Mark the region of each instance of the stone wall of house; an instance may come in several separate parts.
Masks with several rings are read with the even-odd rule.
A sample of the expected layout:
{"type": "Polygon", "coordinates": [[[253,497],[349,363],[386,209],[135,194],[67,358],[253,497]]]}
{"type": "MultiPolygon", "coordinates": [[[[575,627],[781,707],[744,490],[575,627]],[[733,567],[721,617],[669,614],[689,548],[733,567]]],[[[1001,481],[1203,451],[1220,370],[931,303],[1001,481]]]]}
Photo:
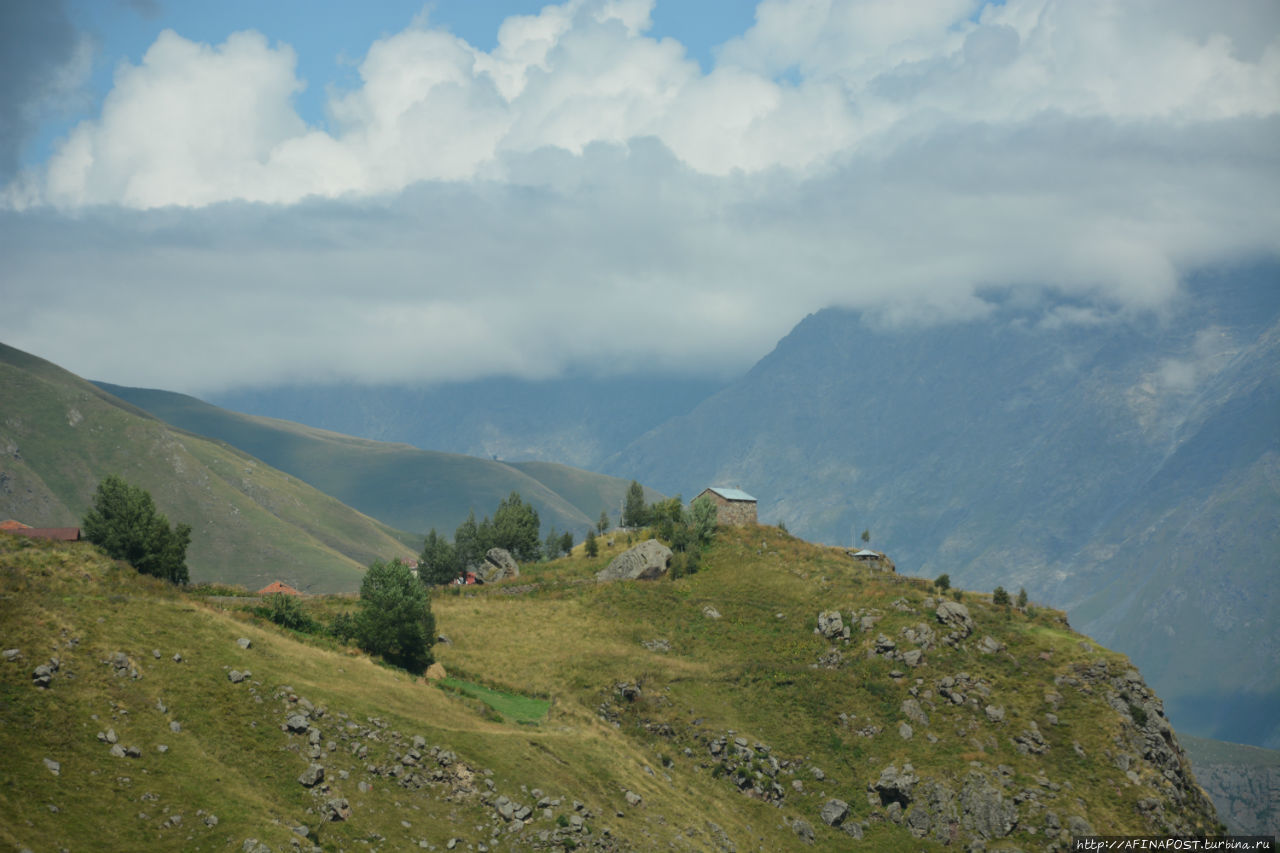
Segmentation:
{"type": "Polygon", "coordinates": [[[741,526],[757,524],[757,503],[749,501],[729,501],[714,492],[708,491],[703,493],[712,499],[717,507],[717,524],[728,526],[741,526]]]}

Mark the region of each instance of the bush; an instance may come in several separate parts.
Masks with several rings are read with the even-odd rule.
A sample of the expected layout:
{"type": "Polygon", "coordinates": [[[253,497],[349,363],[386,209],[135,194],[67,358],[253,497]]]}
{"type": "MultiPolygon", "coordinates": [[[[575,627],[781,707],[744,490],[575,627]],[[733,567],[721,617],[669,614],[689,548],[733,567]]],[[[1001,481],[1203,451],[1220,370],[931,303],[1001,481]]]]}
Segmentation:
{"type": "Polygon", "coordinates": [[[171,528],[166,517],[158,513],[151,495],[145,490],[128,484],[118,476],[110,475],[98,484],[90,510],[82,521],[83,537],[101,548],[109,557],[127,562],[140,572],[184,585],[190,580],[185,558],[190,541],[191,527],[185,523],[171,528]]]}
{"type": "Polygon", "coordinates": [[[268,596],[265,605],[254,609],[255,613],[284,628],[304,633],[317,633],[322,627],[306,613],[297,597],[281,593],[276,593],[268,596]]]}
{"type": "Polygon", "coordinates": [[[951,588],[951,582],[948,573],[942,573],[934,581],[935,587],[940,591],[945,592],[951,588]]]}
{"type": "Polygon", "coordinates": [[[1008,606],[1010,603],[1010,597],[1006,590],[1001,586],[997,586],[993,592],[992,600],[993,604],[1000,606],[1008,606]]]}
{"type": "Polygon", "coordinates": [[[435,637],[435,625],[426,588],[399,559],[388,563],[374,562],[367,571],[360,588],[360,612],[355,621],[355,636],[363,651],[382,656],[387,662],[419,675],[433,662],[430,651],[435,637]]]}
{"type": "Polygon", "coordinates": [[[335,615],[328,629],[330,635],[341,642],[346,643],[352,640],[356,634],[356,624],[353,614],[343,611],[335,615]]]}

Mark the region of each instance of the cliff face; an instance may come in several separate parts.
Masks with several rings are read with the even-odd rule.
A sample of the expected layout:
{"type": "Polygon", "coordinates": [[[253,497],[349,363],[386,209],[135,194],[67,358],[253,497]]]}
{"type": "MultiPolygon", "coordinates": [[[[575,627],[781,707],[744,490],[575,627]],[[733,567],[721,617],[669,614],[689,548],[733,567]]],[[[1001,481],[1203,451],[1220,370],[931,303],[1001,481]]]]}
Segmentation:
{"type": "Polygon", "coordinates": [[[1181,738],[1193,763],[1197,779],[1213,799],[1221,818],[1232,833],[1251,835],[1280,835],[1280,752],[1243,745],[1226,743],[1185,736],[1181,738]]]}

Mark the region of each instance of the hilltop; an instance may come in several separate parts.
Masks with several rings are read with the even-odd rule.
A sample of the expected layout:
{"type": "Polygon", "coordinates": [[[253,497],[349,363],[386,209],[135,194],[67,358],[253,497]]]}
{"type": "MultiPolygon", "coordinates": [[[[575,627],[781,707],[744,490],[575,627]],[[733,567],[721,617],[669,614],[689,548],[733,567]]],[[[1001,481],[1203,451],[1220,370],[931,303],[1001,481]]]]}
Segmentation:
{"type": "MultiPolygon", "coordinates": [[[[326,639],[297,637],[253,618],[246,610],[184,593],[100,557],[92,547],[0,536],[0,616],[6,660],[0,660],[0,724],[6,757],[0,778],[0,837],[17,848],[288,850],[314,843],[325,849],[482,849],[850,850],[856,837],[873,850],[965,849],[976,838],[990,849],[1066,849],[1069,832],[1174,833],[1213,829],[1217,820],[1155,698],[1128,660],[1071,631],[1059,610],[996,608],[987,596],[962,591],[943,598],[925,582],[865,569],[838,550],[805,543],[771,527],[720,531],[697,575],[597,585],[593,574],[628,544],[618,533],[595,560],[581,554],[533,567],[513,583],[440,591],[432,603],[439,631],[449,638],[434,651],[453,677],[496,690],[539,711],[504,713],[381,666],[326,639]],[[48,666],[48,688],[33,684],[34,668],[48,666]]],[[[319,617],[353,605],[349,598],[321,597],[305,603],[319,617]]]]}
{"type": "Polygon", "coordinates": [[[99,480],[114,473],[151,492],[159,509],[173,521],[192,524],[192,538],[188,558],[192,580],[244,584],[256,589],[278,578],[307,591],[355,590],[365,566],[374,559],[414,555],[421,546],[420,539],[351,509],[334,498],[227,445],[175,428],[51,363],[0,344],[0,396],[6,403],[0,426],[0,519],[13,518],[35,526],[78,526],[99,480]]]}

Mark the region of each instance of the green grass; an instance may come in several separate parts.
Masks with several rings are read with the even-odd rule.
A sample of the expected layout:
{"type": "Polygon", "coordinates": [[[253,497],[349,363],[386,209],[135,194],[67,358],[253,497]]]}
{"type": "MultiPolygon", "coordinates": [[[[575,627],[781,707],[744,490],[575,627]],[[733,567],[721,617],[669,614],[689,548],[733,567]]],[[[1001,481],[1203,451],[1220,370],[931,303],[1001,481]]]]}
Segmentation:
{"type": "Polygon", "coordinates": [[[551,706],[550,701],[497,690],[453,677],[449,677],[435,682],[443,689],[463,694],[479,700],[504,717],[516,722],[535,724],[546,718],[551,706]]]}

